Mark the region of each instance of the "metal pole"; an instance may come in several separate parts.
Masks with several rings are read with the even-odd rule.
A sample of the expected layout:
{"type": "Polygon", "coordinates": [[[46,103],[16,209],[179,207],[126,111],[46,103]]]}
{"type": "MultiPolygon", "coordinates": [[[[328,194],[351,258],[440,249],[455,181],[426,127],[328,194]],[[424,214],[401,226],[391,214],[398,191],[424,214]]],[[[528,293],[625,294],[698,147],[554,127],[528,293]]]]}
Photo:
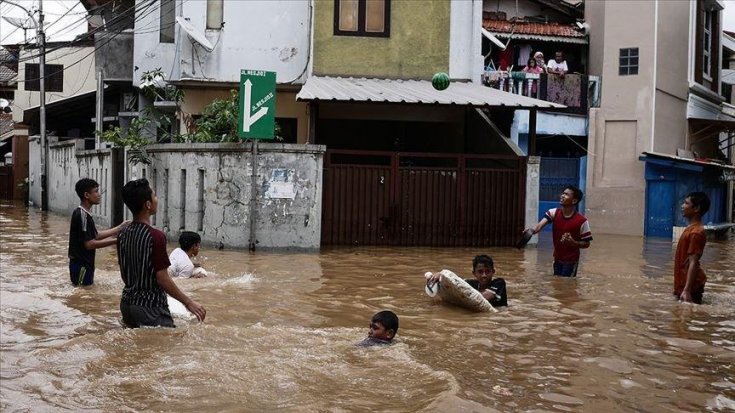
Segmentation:
{"type": "Polygon", "coordinates": [[[249,216],[250,226],[250,230],[249,251],[255,251],[256,245],[256,240],[255,236],[256,228],[256,221],[257,209],[256,205],[257,199],[257,160],[258,150],[257,148],[258,140],[253,138],[252,145],[252,163],[251,186],[250,212],[249,216]]]}
{"type": "Polygon", "coordinates": [[[95,129],[96,129],[95,140],[95,149],[101,149],[101,139],[100,135],[103,131],[103,118],[104,92],[104,88],[103,71],[99,70],[97,74],[96,108],[95,129]]]}
{"type": "Polygon", "coordinates": [[[43,5],[43,0],[39,0],[39,14],[38,31],[37,33],[40,53],[39,68],[40,113],[40,136],[42,151],[41,194],[41,209],[46,212],[49,209],[48,200],[48,171],[49,149],[46,133],[46,115],[45,76],[45,35],[43,27],[44,22],[43,5]]]}

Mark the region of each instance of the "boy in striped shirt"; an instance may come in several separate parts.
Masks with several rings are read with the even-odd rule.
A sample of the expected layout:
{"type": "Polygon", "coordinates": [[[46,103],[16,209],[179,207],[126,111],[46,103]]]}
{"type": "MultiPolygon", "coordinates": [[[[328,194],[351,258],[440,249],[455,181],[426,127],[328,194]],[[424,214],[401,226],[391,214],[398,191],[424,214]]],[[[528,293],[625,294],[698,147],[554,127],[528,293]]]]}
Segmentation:
{"type": "Polygon", "coordinates": [[[206,317],[206,309],[182,292],[168,275],[169,260],[166,248],[166,238],[164,233],[150,225],[150,217],[157,212],[158,200],[156,195],[145,178],[127,182],[122,191],[123,201],[134,216],[133,222],[120,232],[117,240],[119,264],[124,287],[121,298],[120,308],[123,318],[123,322],[127,327],[134,328],[145,326],[175,327],[168,306],[166,293],[179,301],[202,322],[206,317]]]}

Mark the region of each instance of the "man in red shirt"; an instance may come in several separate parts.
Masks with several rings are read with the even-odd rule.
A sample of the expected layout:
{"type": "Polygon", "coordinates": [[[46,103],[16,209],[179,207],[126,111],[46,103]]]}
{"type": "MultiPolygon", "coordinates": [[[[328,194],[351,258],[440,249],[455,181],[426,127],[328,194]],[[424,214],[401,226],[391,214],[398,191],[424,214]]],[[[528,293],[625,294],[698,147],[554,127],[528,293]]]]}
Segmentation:
{"type": "Polygon", "coordinates": [[[544,217],[531,229],[535,235],[549,223],[553,224],[553,230],[552,234],[554,246],[554,275],[565,277],[576,277],[578,264],[580,256],[580,249],[588,248],[592,239],[589,224],[586,217],[577,211],[577,206],[583,197],[583,193],[580,189],[573,186],[566,186],[563,191],[560,198],[560,208],[553,208],[547,211],[544,217]]]}
{"type": "Polygon", "coordinates": [[[702,222],[702,217],[709,210],[710,200],[704,192],[691,192],[685,199],[681,207],[682,214],[689,222],[678,241],[674,264],[674,289],[673,294],[683,302],[693,302],[701,305],[706,280],[706,276],[700,265],[700,259],[703,253],[706,242],[706,236],[702,222]]]}

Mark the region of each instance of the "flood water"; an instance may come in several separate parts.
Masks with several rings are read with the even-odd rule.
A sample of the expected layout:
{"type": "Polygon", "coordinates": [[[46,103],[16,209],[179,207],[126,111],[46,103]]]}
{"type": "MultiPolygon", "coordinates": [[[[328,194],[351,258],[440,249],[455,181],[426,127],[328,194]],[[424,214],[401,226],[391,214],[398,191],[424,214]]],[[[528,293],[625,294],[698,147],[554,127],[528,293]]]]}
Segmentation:
{"type": "Polygon", "coordinates": [[[702,307],[679,303],[672,297],[672,243],[597,234],[591,249],[584,251],[578,279],[560,279],[550,276],[551,252],[549,235],[544,236],[539,247],[519,251],[509,248],[335,248],[312,254],[201,250],[209,279],[176,281],[179,286],[208,309],[205,323],[176,318],[177,329],[122,329],[118,305],[122,285],[113,247],[98,251],[95,285],[84,289],[70,286],[66,255],[69,218],[5,204],[0,208],[0,411],[116,411],[211,412],[274,411],[512,412],[518,411],[641,412],[723,410],[735,409],[735,241],[709,242],[702,261],[709,278],[702,307]],[[469,278],[472,257],[487,252],[495,258],[497,273],[508,281],[509,307],[496,314],[477,314],[433,302],[423,293],[423,273],[447,268],[469,278]],[[371,314],[389,308],[401,317],[397,344],[381,348],[359,348],[354,345],[366,336],[371,314]]]}

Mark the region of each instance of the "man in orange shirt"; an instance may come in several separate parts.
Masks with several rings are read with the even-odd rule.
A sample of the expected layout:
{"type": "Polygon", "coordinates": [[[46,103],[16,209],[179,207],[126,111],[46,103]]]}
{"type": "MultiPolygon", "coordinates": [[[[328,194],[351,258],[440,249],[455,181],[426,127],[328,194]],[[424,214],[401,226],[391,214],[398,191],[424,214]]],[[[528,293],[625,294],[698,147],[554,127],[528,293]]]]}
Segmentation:
{"type": "Polygon", "coordinates": [[[706,236],[701,217],[706,214],[710,206],[710,200],[704,192],[691,192],[685,199],[681,207],[682,214],[690,223],[683,232],[678,242],[674,265],[674,295],[684,302],[693,302],[701,305],[706,280],[706,276],[700,265],[700,259],[703,253],[706,242],[706,236]]]}

